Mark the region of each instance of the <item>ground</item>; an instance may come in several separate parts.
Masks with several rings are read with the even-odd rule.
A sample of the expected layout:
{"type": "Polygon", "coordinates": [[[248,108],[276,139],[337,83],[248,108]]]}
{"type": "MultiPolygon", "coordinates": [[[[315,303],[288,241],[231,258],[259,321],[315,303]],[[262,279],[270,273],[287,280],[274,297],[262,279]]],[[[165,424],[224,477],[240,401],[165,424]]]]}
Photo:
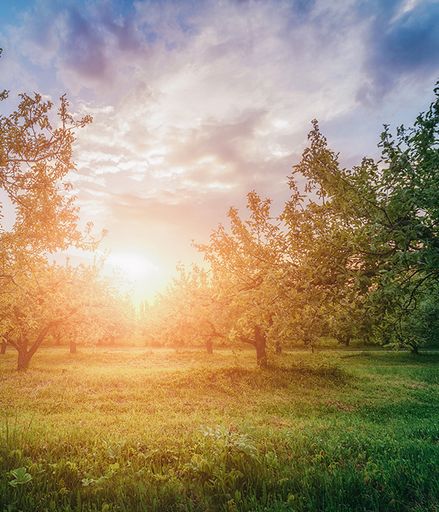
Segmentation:
{"type": "Polygon", "coordinates": [[[439,353],[416,355],[392,352],[330,351],[318,353],[293,352],[279,356],[268,370],[255,369],[253,352],[218,351],[211,356],[196,350],[185,351],[134,349],[84,349],[72,356],[62,348],[41,350],[32,361],[30,370],[25,375],[14,372],[14,351],[0,357],[0,511],[282,511],[439,511],[439,353]],[[22,467],[22,474],[11,472],[22,467]]]}

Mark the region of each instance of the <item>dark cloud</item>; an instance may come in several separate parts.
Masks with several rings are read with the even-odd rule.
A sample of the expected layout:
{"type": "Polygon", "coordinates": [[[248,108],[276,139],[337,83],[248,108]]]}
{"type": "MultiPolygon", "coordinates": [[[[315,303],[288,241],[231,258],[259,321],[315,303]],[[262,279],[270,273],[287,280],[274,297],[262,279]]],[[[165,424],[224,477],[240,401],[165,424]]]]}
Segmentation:
{"type": "Polygon", "coordinates": [[[73,7],[66,11],[66,24],[67,28],[63,53],[66,63],[78,73],[87,77],[96,78],[105,77],[108,67],[105,52],[105,40],[99,26],[95,20],[86,19],[77,9],[73,7]]]}
{"type": "Polygon", "coordinates": [[[408,77],[432,76],[433,81],[439,74],[439,3],[432,1],[424,1],[417,4],[406,12],[402,12],[403,2],[390,1],[375,3],[374,16],[368,42],[368,56],[365,64],[370,78],[368,82],[359,91],[358,98],[365,103],[373,102],[388,93],[401,78],[408,77]]]}
{"type": "Polygon", "coordinates": [[[301,20],[306,20],[312,12],[316,4],[316,0],[294,0],[292,3],[296,16],[301,20]]]}
{"type": "Polygon", "coordinates": [[[131,14],[115,17],[113,12],[108,9],[104,9],[102,15],[102,24],[105,29],[116,38],[119,49],[123,52],[136,52],[140,50],[142,46],[141,37],[137,29],[133,15],[131,14]]]}
{"type": "Polygon", "coordinates": [[[121,9],[117,2],[106,0],[91,2],[48,0],[43,3],[37,2],[27,14],[27,35],[30,41],[40,50],[52,55],[59,66],[64,67],[84,78],[95,80],[110,80],[114,69],[115,62],[117,57],[116,52],[124,55],[143,51],[145,37],[140,32],[136,23],[136,16],[134,7],[121,9]]]}

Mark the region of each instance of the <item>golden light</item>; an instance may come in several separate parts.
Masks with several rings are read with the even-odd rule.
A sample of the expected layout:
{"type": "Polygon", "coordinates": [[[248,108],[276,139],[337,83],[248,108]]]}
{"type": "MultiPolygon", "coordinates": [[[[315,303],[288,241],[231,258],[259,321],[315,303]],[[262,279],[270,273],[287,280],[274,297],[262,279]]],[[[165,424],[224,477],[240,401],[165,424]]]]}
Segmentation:
{"type": "Polygon", "coordinates": [[[154,275],[159,271],[158,267],[143,255],[132,253],[114,253],[109,256],[107,262],[115,270],[119,271],[131,281],[143,280],[154,275]]]}
{"type": "Polygon", "coordinates": [[[106,260],[106,271],[115,277],[115,284],[119,287],[121,291],[128,294],[136,305],[146,300],[153,300],[158,291],[163,288],[169,277],[164,271],[162,267],[154,263],[147,255],[140,252],[116,252],[110,254],[106,260]]]}

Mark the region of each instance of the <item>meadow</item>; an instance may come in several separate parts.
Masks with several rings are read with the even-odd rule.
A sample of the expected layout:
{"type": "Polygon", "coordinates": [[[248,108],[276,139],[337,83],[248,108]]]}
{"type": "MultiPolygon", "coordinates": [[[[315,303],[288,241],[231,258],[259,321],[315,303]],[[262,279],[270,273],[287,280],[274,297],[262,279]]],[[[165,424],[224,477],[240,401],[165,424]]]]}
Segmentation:
{"type": "Polygon", "coordinates": [[[16,373],[14,350],[0,357],[0,508],[1,512],[37,511],[192,511],[439,511],[439,353],[430,352],[415,356],[406,352],[332,350],[315,353],[296,351],[272,358],[271,366],[264,370],[255,368],[253,352],[220,350],[211,355],[196,350],[134,349],[82,349],[75,355],[68,354],[66,348],[45,348],[36,354],[28,373],[16,373]]]}

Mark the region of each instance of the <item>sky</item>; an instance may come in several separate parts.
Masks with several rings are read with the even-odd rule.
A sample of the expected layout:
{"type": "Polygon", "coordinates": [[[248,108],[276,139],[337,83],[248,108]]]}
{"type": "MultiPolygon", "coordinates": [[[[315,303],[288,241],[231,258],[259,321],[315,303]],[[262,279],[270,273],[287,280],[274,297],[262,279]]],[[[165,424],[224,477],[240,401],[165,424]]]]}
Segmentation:
{"type": "Polygon", "coordinates": [[[214,1],[44,0],[0,0],[0,46],[5,50],[0,61],[0,89],[9,88],[12,102],[19,92],[39,92],[54,100],[66,92],[75,115],[93,114],[94,122],[79,132],[75,146],[76,175],[72,176],[84,222],[92,219],[97,229],[105,228],[109,231],[101,250],[111,252],[110,261],[129,271],[136,297],[151,297],[173,273],[176,263],[200,260],[190,242],[205,242],[213,228],[226,221],[227,208],[237,205],[244,214],[246,193],[253,189],[273,199],[274,209],[279,211],[288,195],[287,177],[306,145],[311,120],[317,118],[332,147],[347,167],[360,161],[363,156],[378,156],[377,142],[384,123],[394,126],[412,123],[417,114],[427,108],[432,99],[434,84],[439,78],[439,0],[218,0],[214,1]]]}

